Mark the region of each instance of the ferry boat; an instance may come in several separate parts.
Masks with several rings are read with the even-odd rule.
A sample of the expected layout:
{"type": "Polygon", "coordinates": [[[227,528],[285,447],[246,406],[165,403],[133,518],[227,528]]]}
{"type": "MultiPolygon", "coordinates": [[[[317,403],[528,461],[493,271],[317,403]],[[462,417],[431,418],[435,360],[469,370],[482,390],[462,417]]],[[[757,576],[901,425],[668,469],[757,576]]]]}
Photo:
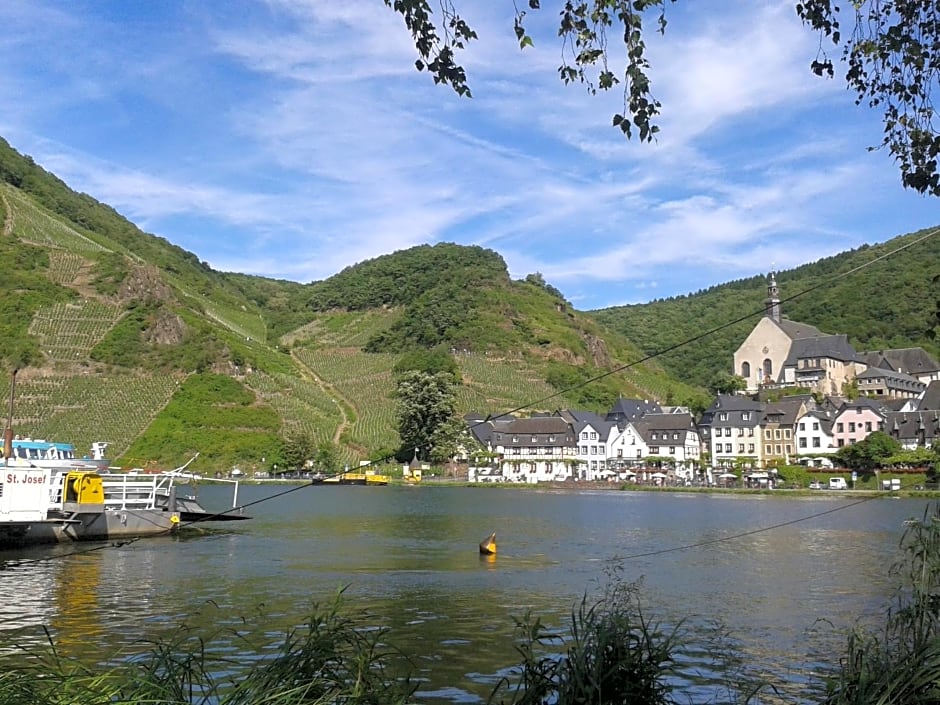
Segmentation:
{"type": "Polygon", "coordinates": [[[73,470],[106,471],[110,464],[105,455],[108,445],[105,441],[92,443],[90,455],[80,457],[71,443],[53,442],[42,439],[35,439],[16,436],[12,439],[12,452],[7,459],[7,465],[45,467],[60,471],[73,470]]]}
{"type": "MultiPolygon", "coordinates": [[[[57,459],[7,457],[0,469],[0,548],[16,548],[31,545],[80,541],[102,541],[172,534],[191,522],[243,520],[249,517],[231,511],[216,513],[205,510],[194,497],[183,494],[179,486],[192,478],[178,470],[159,474],[97,472],[88,468],[60,467],[57,459]]],[[[234,481],[233,509],[237,501],[237,481],[234,481]]]]}

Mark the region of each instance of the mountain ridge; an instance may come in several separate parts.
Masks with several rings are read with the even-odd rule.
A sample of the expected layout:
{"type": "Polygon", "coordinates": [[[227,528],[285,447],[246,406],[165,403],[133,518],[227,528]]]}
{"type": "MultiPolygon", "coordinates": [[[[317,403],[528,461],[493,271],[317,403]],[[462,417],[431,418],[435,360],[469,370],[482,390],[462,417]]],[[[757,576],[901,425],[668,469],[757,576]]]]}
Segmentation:
{"type": "MultiPolygon", "coordinates": [[[[18,369],[13,426],[18,433],[73,441],[80,449],[95,441],[109,441],[120,465],[177,466],[199,452],[194,471],[214,471],[233,465],[268,469],[280,460],[285,442],[300,433],[323,443],[339,442],[338,453],[347,463],[384,454],[396,447],[392,368],[408,349],[438,347],[453,352],[463,380],[458,390],[458,408],[496,414],[543,399],[539,412],[576,404],[600,410],[621,394],[701,402],[701,391],[668,377],[653,363],[629,366],[641,353],[630,342],[573,309],[539,274],[511,281],[502,258],[493,251],[450,244],[426,245],[368,260],[323,281],[306,284],[214,271],[197,257],[159,237],[142,232],[112,208],[80,194],[0,140],[0,203],[4,211],[0,254],[13,268],[0,285],[0,358],[6,370],[18,369]],[[381,281],[392,293],[385,299],[373,299],[381,281]],[[363,289],[374,296],[356,303],[363,289]]],[[[11,374],[0,382],[0,393],[12,395],[11,374]]]]}

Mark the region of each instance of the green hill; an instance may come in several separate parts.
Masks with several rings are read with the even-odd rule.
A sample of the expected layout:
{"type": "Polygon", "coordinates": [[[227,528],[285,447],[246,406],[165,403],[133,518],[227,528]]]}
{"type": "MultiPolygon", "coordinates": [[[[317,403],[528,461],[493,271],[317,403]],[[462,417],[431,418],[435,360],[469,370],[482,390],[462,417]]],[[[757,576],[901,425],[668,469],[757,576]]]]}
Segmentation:
{"type": "Polygon", "coordinates": [[[342,459],[351,463],[397,447],[392,369],[404,353],[414,349],[443,349],[453,354],[461,374],[459,410],[498,414],[522,406],[546,412],[569,405],[604,412],[619,395],[701,405],[703,391],[669,377],[654,363],[618,370],[642,354],[629,340],[574,309],[537,274],[513,282],[500,255],[490,250],[447,244],[422,246],[363,262],[319,283],[304,284],[216,271],[167,240],[143,232],[111,208],[77,192],[0,140],[0,256],[7,265],[0,281],[0,395],[9,398],[13,369],[17,370],[12,428],[22,435],[69,440],[82,449],[99,440],[110,442],[112,457],[126,466],[173,467],[200,453],[192,469],[208,473],[232,467],[265,468],[279,461],[283,441],[299,433],[336,445],[342,459]]]}
{"type": "MultiPolygon", "coordinates": [[[[932,229],[897,237],[877,245],[869,245],[776,274],[785,318],[813,325],[826,333],[847,334],[857,351],[922,346],[937,357],[940,350],[926,332],[932,328],[940,294],[940,284],[936,280],[940,258],[940,234],[912,244],[932,229]]],[[[763,313],[763,302],[766,297],[766,274],[715,286],[699,292],[638,305],[614,307],[590,312],[596,320],[627,337],[649,354],[671,350],[657,359],[664,369],[690,383],[707,386],[717,372],[730,372],[733,354],[763,313]],[[694,344],[671,348],[695,337],[694,344]]]]}

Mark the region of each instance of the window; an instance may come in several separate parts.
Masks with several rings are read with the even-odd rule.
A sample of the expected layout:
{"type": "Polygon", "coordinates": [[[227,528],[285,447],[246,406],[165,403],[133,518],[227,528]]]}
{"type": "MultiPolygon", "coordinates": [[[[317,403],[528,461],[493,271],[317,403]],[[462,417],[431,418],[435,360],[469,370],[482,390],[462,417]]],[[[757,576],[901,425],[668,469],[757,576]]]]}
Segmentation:
{"type": "Polygon", "coordinates": [[[659,453],[659,447],[657,446],[650,446],[650,447],[649,451],[651,455],[658,455],[659,453]]]}
{"type": "Polygon", "coordinates": [[[800,437],[798,440],[798,447],[801,448],[806,448],[807,446],[807,439],[804,437],[800,437]]]}
{"type": "Polygon", "coordinates": [[[581,446],[580,449],[580,454],[583,455],[587,455],[588,453],[588,447],[586,446],[581,446]]]}
{"type": "Polygon", "coordinates": [[[799,424],[799,429],[800,431],[804,431],[806,430],[805,426],[805,422],[802,422],[802,420],[799,424]]]}
{"type": "Polygon", "coordinates": [[[753,437],[754,435],[754,428],[752,427],[748,429],[748,436],[753,437]]]}
{"type": "Polygon", "coordinates": [[[872,430],[872,422],[868,421],[869,422],[865,422],[865,430],[869,432],[873,431],[872,430]]]}
{"type": "Polygon", "coordinates": [[[819,424],[818,422],[814,422],[812,426],[812,430],[816,431],[820,430],[819,428],[819,424]]]}
{"type": "Polygon", "coordinates": [[[553,449],[552,447],[548,447],[544,449],[544,451],[545,455],[549,455],[549,456],[553,454],[553,449]]]}
{"type": "Polygon", "coordinates": [[[732,451],[732,444],[730,443],[726,443],[725,446],[725,452],[727,453],[731,453],[732,451]]]}
{"type": "Polygon", "coordinates": [[[855,410],[857,414],[861,414],[862,413],[862,409],[861,407],[857,407],[855,410]]]}
{"type": "Polygon", "coordinates": [[[812,442],[812,446],[815,448],[820,448],[821,446],[821,439],[818,437],[813,437],[812,442]]]}
{"type": "Polygon", "coordinates": [[[755,449],[755,448],[754,444],[748,444],[748,452],[750,453],[754,453],[755,449]]]}
{"type": "Polygon", "coordinates": [[[781,431],[779,428],[774,430],[774,437],[779,440],[781,437],[781,431]]]}
{"type": "Polygon", "coordinates": [[[750,419],[750,412],[744,411],[746,412],[742,412],[742,420],[747,421],[750,419]]]}
{"type": "Polygon", "coordinates": [[[652,432],[651,435],[651,440],[657,440],[657,434],[656,432],[652,432]]]}
{"type": "Polygon", "coordinates": [[[840,439],[837,440],[837,446],[839,447],[843,447],[844,445],[844,440],[840,438],[840,439]]]}
{"type": "Polygon", "coordinates": [[[788,455],[792,453],[792,447],[790,444],[786,444],[785,447],[785,453],[788,455]]]}
{"type": "Polygon", "coordinates": [[[676,432],[675,431],[672,435],[672,439],[674,440],[678,440],[679,438],[679,434],[676,432]]]}
{"type": "Polygon", "coordinates": [[[843,424],[844,423],[840,422],[836,424],[836,430],[838,433],[842,433],[844,429],[843,424]]]}
{"type": "Polygon", "coordinates": [[[721,421],[726,421],[728,417],[727,413],[726,412],[722,412],[718,414],[720,422],[721,421]]]}
{"type": "Polygon", "coordinates": [[[622,458],[623,456],[623,452],[622,447],[621,449],[617,449],[617,456],[618,458],[622,458]]]}
{"type": "Polygon", "coordinates": [[[676,447],[672,446],[670,447],[669,448],[669,454],[671,455],[675,455],[675,448],[676,447]]]}
{"type": "Polygon", "coordinates": [[[856,426],[855,422],[849,422],[848,425],[848,430],[850,433],[855,432],[856,428],[856,426]]]}
{"type": "Polygon", "coordinates": [[[764,435],[765,439],[771,439],[772,437],[772,433],[771,429],[765,429],[764,435]]]}
{"type": "Polygon", "coordinates": [[[534,434],[531,438],[531,443],[534,444],[538,442],[538,437],[535,435],[534,434]]]}
{"type": "Polygon", "coordinates": [[[583,431],[581,434],[581,439],[583,440],[587,440],[588,438],[588,433],[587,431],[583,431]]]}
{"type": "Polygon", "coordinates": [[[738,452],[739,454],[743,454],[744,452],[744,445],[743,443],[738,445],[738,452]]]}
{"type": "Polygon", "coordinates": [[[598,454],[598,450],[596,445],[592,445],[590,449],[590,451],[592,455],[596,455],[598,454]]]}
{"type": "Polygon", "coordinates": [[[750,362],[742,362],[741,369],[741,376],[746,379],[750,378],[751,373],[750,362]]]}
{"type": "Polygon", "coordinates": [[[765,455],[771,455],[772,453],[772,445],[768,444],[766,445],[765,446],[765,455]]]}
{"type": "Polygon", "coordinates": [[[775,452],[778,456],[782,454],[782,448],[780,444],[776,444],[775,447],[775,452]]]}
{"type": "Polygon", "coordinates": [[[773,371],[773,364],[771,359],[767,358],[763,362],[763,373],[766,378],[772,377],[773,371]]]}
{"type": "Polygon", "coordinates": [[[791,430],[787,428],[788,429],[784,429],[784,439],[790,439],[791,437],[791,430]]]}
{"type": "Polygon", "coordinates": [[[592,440],[596,440],[597,438],[597,433],[595,432],[591,432],[590,435],[590,439],[592,440]]]}

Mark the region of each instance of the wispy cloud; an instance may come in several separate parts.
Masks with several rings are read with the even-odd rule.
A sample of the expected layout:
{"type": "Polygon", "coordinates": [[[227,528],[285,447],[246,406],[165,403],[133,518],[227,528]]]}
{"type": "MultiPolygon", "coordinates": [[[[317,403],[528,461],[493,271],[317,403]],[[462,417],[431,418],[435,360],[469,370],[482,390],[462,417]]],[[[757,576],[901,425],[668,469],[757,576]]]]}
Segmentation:
{"type": "Polygon", "coordinates": [[[626,141],[610,125],[610,116],[623,108],[619,92],[591,97],[582,86],[563,86],[556,75],[561,53],[551,7],[527,16],[536,46],[521,52],[512,33],[512,3],[463,3],[480,38],[463,54],[475,97],[462,100],[414,69],[415,50],[399,16],[373,0],[327,3],[310,0],[235,0],[225,4],[67,5],[51,2],[11,2],[0,7],[0,100],[17,107],[0,117],[3,135],[73,186],[107,202],[138,223],[222,269],[307,281],[324,278],[353,263],[417,244],[451,241],[488,246],[503,254],[514,277],[539,270],[583,309],[684,292],[775,266],[784,268],[930,224],[934,205],[901,190],[888,156],[864,151],[879,136],[876,118],[855,108],[840,85],[811,77],[807,67],[816,45],[786,0],[671,5],[666,36],[648,35],[654,90],[663,103],[662,132],[650,145],[626,141]]]}

